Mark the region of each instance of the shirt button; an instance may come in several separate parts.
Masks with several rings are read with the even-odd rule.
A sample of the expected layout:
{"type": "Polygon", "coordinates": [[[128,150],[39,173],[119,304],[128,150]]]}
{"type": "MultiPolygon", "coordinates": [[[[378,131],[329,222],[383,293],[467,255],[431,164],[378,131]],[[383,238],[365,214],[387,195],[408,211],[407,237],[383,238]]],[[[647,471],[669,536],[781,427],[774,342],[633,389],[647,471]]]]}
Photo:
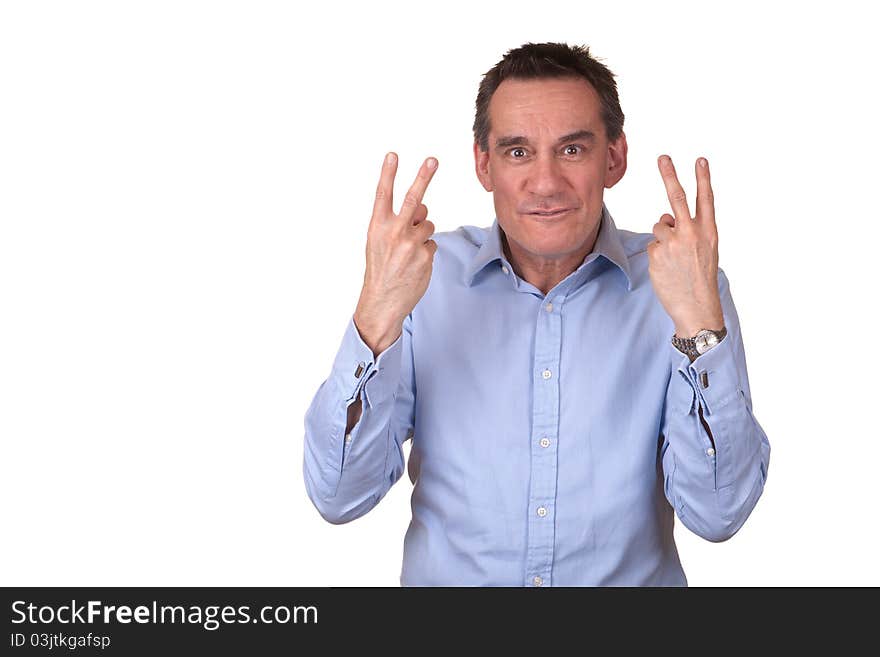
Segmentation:
{"type": "Polygon", "coordinates": [[[553,306],[552,302],[548,302],[544,307],[547,312],[552,312],[553,306]]]}
{"type": "Polygon", "coordinates": [[[350,433],[345,435],[345,442],[348,443],[350,443],[352,439],[352,437],[350,433]]]}
{"type": "Polygon", "coordinates": [[[540,446],[544,448],[546,448],[550,445],[550,441],[547,437],[543,437],[540,441],[540,446]]]}
{"type": "Polygon", "coordinates": [[[712,447],[708,448],[706,452],[709,456],[713,456],[715,453],[715,452],[714,448],[710,448],[712,447]]]}
{"type": "Polygon", "coordinates": [[[547,515],[547,510],[545,507],[541,506],[537,508],[537,512],[538,516],[543,517],[547,515]]]}
{"type": "Polygon", "coordinates": [[[504,265],[502,264],[501,268],[504,274],[508,274],[509,272],[508,268],[504,265]]]}
{"type": "Polygon", "coordinates": [[[354,374],[355,378],[360,378],[365,368],[365,362],[361,361],[357,366],[354,374]]]}
{"type": "Polygon", "coordinates": [[[549,369],[545,369],[542,373],[542,377],[545,379],[549,379],[552,375],[551,371],[549,369]]]}
{"type": "Polygon", "coordinates": [[[535,576],[533,579],[533,585],[537,587],[541,586],[543,582],[542,578],[539,576],[535,576]]]}

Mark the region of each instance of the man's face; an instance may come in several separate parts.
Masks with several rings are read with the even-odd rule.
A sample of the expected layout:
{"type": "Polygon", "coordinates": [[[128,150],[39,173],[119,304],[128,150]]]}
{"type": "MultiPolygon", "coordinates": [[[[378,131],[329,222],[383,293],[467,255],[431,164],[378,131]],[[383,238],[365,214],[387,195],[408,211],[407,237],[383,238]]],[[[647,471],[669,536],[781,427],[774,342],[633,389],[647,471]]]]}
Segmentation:
{"type": "Polygon", "coordinates": [[[608,142],[601,117],[599,96],[588,82],[582,79],[564,78],[530,80],[506,79],[497,88],[489,103],[490,132],[488,153],[474,145],[477,174],[485,189],[493,192],[496,216],[511,248],[538,261],[561,259],[584,250],[588,241],[595,239],[601,218],[604,187],[610,188],[620,180],[626,170],[626,142],[624,134],[614,142],[608,142]],[[545,214],[554,210],[564,210],[557,214],[545,214]]]}

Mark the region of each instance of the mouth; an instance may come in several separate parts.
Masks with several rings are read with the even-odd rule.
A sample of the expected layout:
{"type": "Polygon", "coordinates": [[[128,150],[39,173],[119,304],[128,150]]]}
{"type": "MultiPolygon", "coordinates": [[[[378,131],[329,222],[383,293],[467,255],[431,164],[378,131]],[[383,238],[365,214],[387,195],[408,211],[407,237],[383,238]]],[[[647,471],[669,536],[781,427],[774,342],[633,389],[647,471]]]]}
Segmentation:
{"type": "Polygon", "coordinates": [[[541,219],[549,219],[559,217],[571,211],[571,208],[563,208],[559,209],[550,211],[542,211],[527,213],[531,216],[541,219]]]}

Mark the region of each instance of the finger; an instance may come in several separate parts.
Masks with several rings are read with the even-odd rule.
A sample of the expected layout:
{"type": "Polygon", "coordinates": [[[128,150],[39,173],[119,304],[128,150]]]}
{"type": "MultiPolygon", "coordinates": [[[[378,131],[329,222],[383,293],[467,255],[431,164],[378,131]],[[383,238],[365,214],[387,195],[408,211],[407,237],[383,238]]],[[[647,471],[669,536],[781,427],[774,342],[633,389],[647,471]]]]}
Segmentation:
{"type": "Polygon", "coordinates": [[[662,243],[670,240],[674,234],[673,230],[670,226],[663,222],[657,222],[654,226],[652,231],[657,241],[662,243]]]}
{"type": "Polygon", "coordinates": [[[672,160],[666,155],[661,155],[658,159],[658,166],[663,179],[669,201],[674,213],[677,227],[683,227],[686,220],[690,225],[691,217],[684,190],[678,180],[672,160]]]}
{"type": "Polygon", "coordinates": [[[426,220],[417,226],[413,226],[414,234],[419,242],[425,242],[435,231],[435,225],[430,220],[426,220]]]}
{"type": "Polygon", "coordinates": [[[397,169],[397,155],[393,152],[389,152],[384,159],[376,194],[373,211],[373,217],[381,217],[385,218],[389,217],[393,214],[392,207],[394,181],[397,169]]]}
{"type": "Polygon", "coordinates": [[[429,156],[421,166],[414,182],[407,192],[404,198],[399,215],[406,222],[411,223],[413,215],[421,202],[426,189],[436,170],[438,162],[435,158],[429,156]]]}
{"type": "Polygon", "coordinates": [[[667,213],[661,216],[660,221],[661,222],[671,227],[675,228],[675,220],[673,216],[667,213]]]}
{"type": "Polygon", "coordinates": [[[417,225],[424,221],[427,216],[428,212],[427,208],[424,204],[420,204],[413,214],[412,221],[413,225],[417,225]]]}
{"type": "Polygon", "coordinates": [[[714,196],[711,184],[707,158],[698,158],[696,165],[697,189],[696,212],[697,221],[712,227],[715,227],[714,196]]]}

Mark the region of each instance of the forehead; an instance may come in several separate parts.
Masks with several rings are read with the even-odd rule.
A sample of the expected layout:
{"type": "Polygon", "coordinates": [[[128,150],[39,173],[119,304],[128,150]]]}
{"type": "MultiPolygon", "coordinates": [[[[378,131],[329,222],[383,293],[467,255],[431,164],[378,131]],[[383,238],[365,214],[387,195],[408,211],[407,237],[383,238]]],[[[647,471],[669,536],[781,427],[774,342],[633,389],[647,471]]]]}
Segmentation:
{"type": "Polygon", "coordinates": [[[492,96],[488,107],[491,133],[498,134],[515,132],[527,134],[551,131],[554,138],[573,129],[591,129],[598,134],[601,123],[599,95],[584,78],[564,78],[524,80],[508,78],[501,83],[492,96]]]}

